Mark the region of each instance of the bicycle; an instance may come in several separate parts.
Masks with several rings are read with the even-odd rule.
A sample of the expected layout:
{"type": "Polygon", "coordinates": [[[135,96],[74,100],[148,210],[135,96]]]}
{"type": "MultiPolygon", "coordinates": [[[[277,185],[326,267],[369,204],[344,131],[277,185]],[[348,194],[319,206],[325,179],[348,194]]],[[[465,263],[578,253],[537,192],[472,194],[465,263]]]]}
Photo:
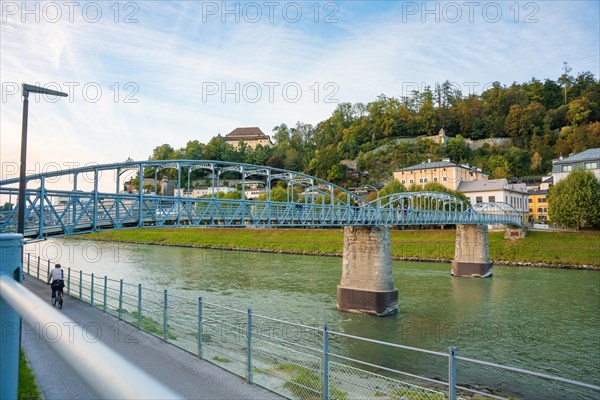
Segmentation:
{"type": "Polygon", "coordinates": [[[56,291],[55,295],[56,296],[51,299],[52,306],[56,306],[58,303],[58,308],[61,309],[62,309],[63,303],[64,293],[62,289],[60,289],[56,291]]]}

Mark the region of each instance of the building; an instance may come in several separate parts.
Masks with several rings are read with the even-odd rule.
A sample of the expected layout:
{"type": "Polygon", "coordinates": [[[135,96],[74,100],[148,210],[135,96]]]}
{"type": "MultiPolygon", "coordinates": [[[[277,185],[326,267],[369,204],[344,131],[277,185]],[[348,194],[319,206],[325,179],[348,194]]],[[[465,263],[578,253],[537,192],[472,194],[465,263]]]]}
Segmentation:
{"type": "Polygon", "coordinates": [[[228,193],[237,190],[233,187],[223,186],[217,187],[207,187],[193,188],[191,191],[186,189],[174,189],[174,195],[177,196],[195,198],[199,198],[212,197],[212,193],[228,193]]]}
{"type": "Polygon", "coordinates": [[[561,158],[552,161],[552,171],[553,183],[556,184],[561,180],[565,178],[569,173],[578,169],[591,170],[600,181],[600,148],[592,148],[565,158],[561,158]]]}
{"type": "Polygon", "coordinates": [[[473,205],[478,203],[487,202],[503,202],[510,205],[523,215],[523,221],[527,221],[529,211],[528,194],[526,186],[524,183],[511,184],[504,178],[500,179],[485,179],[473,181],[461,181],[458,186],[458,190],[466,195],[473,205]]]}
{"type": "Polygon", "coordinates": [[[272,146],[273,144],[271,141],[270,136],[263,133],[260,128],[256,127],[244,127],[240,128],[235,129],[224,137],[224,140],[235,149],[239,149],[241,142],[244,142],[249,148],[254,149],[259,145],[266,146],[272,146]]]}
{"type": "Polygon", "coordinates": [[[529,215],[530,219],[535,222],[540,221],[549,221],[548,206],[548,190],[538,190],[529,193],[528,203],[529,215]]]}
{"type": "Polygon", "coordinates": [[[450,159],[444,159],[439,162],[430,162],[422,163],[399,169],[393,172],[394,178],[399,181],[405,186],[408,187],[414,184],[421,185],[431,182],[436,182],[441,184],[448,189],[457,190],[460,183],[464,181],[487,180],[489,175],[476,168],[465,165],[458,165],[450,162],[450,159]]]}

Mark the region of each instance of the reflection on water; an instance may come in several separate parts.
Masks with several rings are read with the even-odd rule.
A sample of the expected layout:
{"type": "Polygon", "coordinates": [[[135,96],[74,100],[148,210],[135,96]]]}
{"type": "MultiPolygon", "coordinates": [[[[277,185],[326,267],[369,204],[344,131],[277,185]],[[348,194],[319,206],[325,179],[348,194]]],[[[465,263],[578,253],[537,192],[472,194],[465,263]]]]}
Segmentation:
{"type": "MultiPolygon", "coordinates": [[[[456,346],[460,355],[544,372],[600,385],[600,272],[506,267],[495,267],[493,279],[451,278],[449,264],[393,262],[394,283],[399,290],[399,315],[381,318],[338,312],[336,308],[336,288],[341,274],[341,259],[332,257],[229,251],[77,241],[70,239],[33,244],[31,249],[68,267],[94,273],[155,289],[167,288],[178,294],[188,294],[192,299],[202,295],[206,301],[228,305],[243,310],[251,307],[254,313],[316,326],[328,323],[332,330],[446,353],[449,346],[456,346]]],[[[392,351],[373,345],[338,339],[334,339],[331,346],[348,356],[425,375],[444,377],[448,371],[444,361],[402,350],[392,351]]],[[[526,398],[586,398],[576,391],[562,392],[544,381],[528,378],[519,380],[515,376],[459,363],[459,383],[467,382],[511,388],[513,393],[526,398]]]]}

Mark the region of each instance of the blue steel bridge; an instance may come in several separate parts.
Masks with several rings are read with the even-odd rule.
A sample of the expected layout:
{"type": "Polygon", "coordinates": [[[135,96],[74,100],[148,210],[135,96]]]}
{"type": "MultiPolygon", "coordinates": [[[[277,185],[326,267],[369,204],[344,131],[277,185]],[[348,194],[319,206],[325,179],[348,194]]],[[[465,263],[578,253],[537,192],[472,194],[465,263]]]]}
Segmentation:
{"type": "MultiPolygon", "coordinates": [[[[115,229],[169,226],[190,227],[330,227],[355,226],[378,227],[431,225],[485,225],[496,224],[522,226],[522,216],[507,203],[479,203],[473,206],[453,195],[437,192],[409,192],[390,195],[368,202],[355,193],[320,179],[301,173],[269,167],[229,162],[188,160],[166,161],[151,160],[90,166],[31,175],[27,177],[25,220],[25,238],[37,239],[115,229]],[[154,190],[143,190],[141,179],[133,194],[123,190],[127,176],[154,176],[154,190]],[[237,200],[225,199],[218,192],[226,179],[240,182],[242,198],[237,200]],[[170,196],[157,195],[160,178],[169,169],[169,175],[177,179],[175,194],[170,196]],[[189,187],[197,178],[209,183],[208,194],[201,198],[191,197],[190,193],[176,188],[189,187]],[[245,198],[245,189],[258,181],[266,190],[263,200],[245,198]],[[287,201],[271,200],[271,189],[283,181],[289,196],[287,201]]],[[[15,232],[17,225],[17,207],[0,212],[0,233],[15,232]]],[[[4,200],[16,204],[19,183],[17,178],[0,181],[0,194],[4,200]]]]}

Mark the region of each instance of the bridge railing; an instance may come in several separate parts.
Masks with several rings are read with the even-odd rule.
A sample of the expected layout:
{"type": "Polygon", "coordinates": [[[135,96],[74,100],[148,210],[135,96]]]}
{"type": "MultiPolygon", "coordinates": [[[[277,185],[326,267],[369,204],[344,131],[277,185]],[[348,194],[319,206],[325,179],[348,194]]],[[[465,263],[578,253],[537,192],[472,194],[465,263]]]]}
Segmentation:
{"type": "MultiPolygon", "coordinates": [[[[66,282],[68,294],[105,311],[118,318],[244,378],[249,382],[258,384],[286,397],[298,399],[331,398],[345,399],[358,398],[419,399],[454,399],[463,396],[479,395],[486,398],[503,399],[503,394],[480,389],[491,383],[485,382],[485,377],[493,377],[492,382],[523,382],[524,378],[533,379],[531,386],[550,385],[560,398],[592,398],[600,395],[599,386],[528,370],[505,366],[462,356],[452,347],[447,352],[422,349],[357,336],[326,326],[314,326],[304,325],[208,301],[188,290],[160,289],[148,285],[134,284],[69,269],[66,282]]],[[[24,272],[31,276],[46,279],[51,262],[27,253],[24,263],[24,272]]]]}
{"type": "MultiPolygon", "coordinates": [[[[39,238],[55,235],[66,235],[106,229],[119,229],[127,227],[162,226],[166,225],[221,226],[338,226],[356,225],[377,226],[385,225],[392,226],[467,224],[502,224],[521,225],[522,218],[518,213],[491,205],[481,208],[460,210],[441,203],[440,209],[430,208],[417,209],[392,207],[393,201],[381,207],[334,204],[270,202],[251,200],[231,200],[211,198],[193,199],[177,197],[145,196],[126,194],[87,193],[58,191],[28,191],[28,206],[26,210],[26,236],[39,238]]],[[[11,232],[15,230],[17,220],[16,209],[0,212],[0,232],[11,232]]]]}
{"type": "MultiPolygon", "coordinates": [[[[0,344],[1,352],[0,373],[1,381],[0,398],[16,398],[19,364],[20,316],[30,329],[36,331],[36,337],[42,337],[56,354],[80,376],[100,398],[176,399],[180,397],[102,343],[86,341],[86,334],[78,324],[63,315],[22,285],[19,280],[22,269],[21,251],[22,247],[22,236],[15,234],[2,234],[0,238],[0,309],[0,320],[3,332],[3,339],[0,344]],[[52,326],[67,330],[70,334],[61,334],[53,337],[43,334],[42,330],[52,326]]],[[[40,277],[40,266],[39,261],[36,275],[40,277]]]]}

